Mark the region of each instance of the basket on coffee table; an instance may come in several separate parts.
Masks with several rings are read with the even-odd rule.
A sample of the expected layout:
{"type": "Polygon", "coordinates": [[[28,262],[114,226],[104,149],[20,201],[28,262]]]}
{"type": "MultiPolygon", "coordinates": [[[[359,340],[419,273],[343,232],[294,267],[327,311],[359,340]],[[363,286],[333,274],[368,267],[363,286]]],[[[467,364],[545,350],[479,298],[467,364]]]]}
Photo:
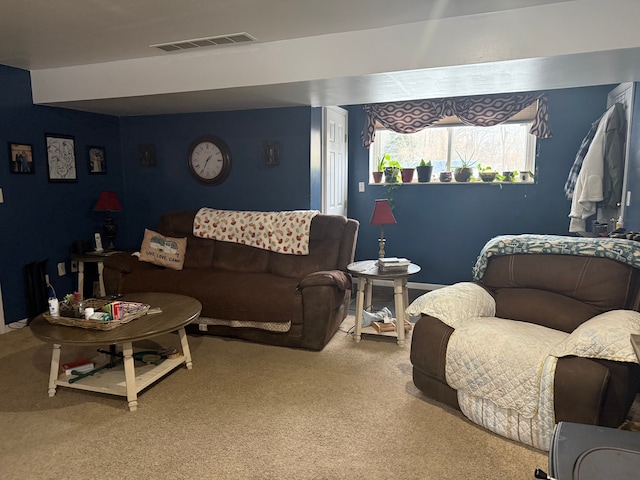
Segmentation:
{"type": "MultiPolygon", "coordinates": [[[[88,319],[82,318],[76,318],[65,316],[52,316],[47,312],[43,314],[44,318],[50,323],[83,328],[87,329],[108,330],[116,328],[144,315],[148,312],[151,305],[134,302],[122,301],[124,314],[121,319],[107,320],[109,321],[88,319]]],[[[83,308],[92,308],[97,312],[101,311],[104,306],[112,302],[112,300],[96,299],[88,299],[83,302],[83,308]]]]}

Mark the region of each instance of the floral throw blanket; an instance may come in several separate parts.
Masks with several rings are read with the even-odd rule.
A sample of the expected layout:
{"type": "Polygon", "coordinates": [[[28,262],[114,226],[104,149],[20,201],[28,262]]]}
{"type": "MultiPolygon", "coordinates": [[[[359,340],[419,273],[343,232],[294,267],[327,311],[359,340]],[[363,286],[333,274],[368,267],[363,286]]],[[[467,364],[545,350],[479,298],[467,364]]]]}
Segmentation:
{"type": "Polygon", "coordinates": [[[280,253],[298,255],[309,255],[310,226],[312,218],[320,212],[316,210],[284,211],[274,212],[240,211],[218,210],[204,207],[198,211],[194,219],[193,232],[194,236],[247,245],[280,253]]]}
{"type": "Polygon", "coordinates": [[[483,278],[489,257],[497,255],[530,254],[551,254],[599,257],[608,258],[640,268],[640,248],[638,242],[626,239],[601,237],[590,238],[584,237],[568,237],[556,235],[546,235],[524,234],[522,235],[505,235],[496,237],[488,241],[481,251],[473,270],[473,279],[477,281],[483,278]]]}

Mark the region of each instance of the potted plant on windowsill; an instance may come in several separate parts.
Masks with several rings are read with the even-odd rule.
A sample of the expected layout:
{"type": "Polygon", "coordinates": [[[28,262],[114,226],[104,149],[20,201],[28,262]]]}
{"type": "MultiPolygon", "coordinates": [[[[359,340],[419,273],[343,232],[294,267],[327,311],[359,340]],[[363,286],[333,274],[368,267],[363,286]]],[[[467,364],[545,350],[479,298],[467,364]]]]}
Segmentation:
{"type": "Polygon", "coordinates": [[[377,158],[376,163],[376,171],[372,172],[373,178],[375,183],[381,183],[386,163],[390,159],[390,155],[387,154],[377,158]]]}
{"type": "Polygon", "coordinates": [[[402,183],[411,183],[413,179],[415,168],[413,167],[404,167],[401,169],[401,173],[402,183]]]}
{"type": "Polygon", "coordinates": [[[473,156],[474,152],[467,158],[463,158],[456,149],[456,152],[461,162],[461,166],[454,169],[454,177],[457,182],[469,182],[473,174],[473,166],[478,160],[473,160],[473,156]]]}
{"type": "Polygon", "coordinates": [[[426,182],[430,182],[431,180],[433,168],[431,161],[426,162],[422,158],[420,164],[416,168],[418,176],[418,182],[424,183],[426,182]]]}
{"type": "Polygon", "coordinates": [[[480,164],[478,164],[478,168],[479,174],[480,177],[483,182],[493,182],[496,180],[497,176],[497,172],[493,170],[491,166],[483,166],[480,164]]]}
{"type": "Polygon", "coordinates": [[[400,180],[399,177],[402,168],[399,162],[395,160],[388,160],[385,165],[384,171],[385,183],[399,183],[400,180]]]}
{"type": "Polygon", "coordinates": [[[514,183],[518,181],[519,172],[517,171],[505,171],[504,173],[503,171],[504,181],[506,182],[510,182],[514,183]]]}

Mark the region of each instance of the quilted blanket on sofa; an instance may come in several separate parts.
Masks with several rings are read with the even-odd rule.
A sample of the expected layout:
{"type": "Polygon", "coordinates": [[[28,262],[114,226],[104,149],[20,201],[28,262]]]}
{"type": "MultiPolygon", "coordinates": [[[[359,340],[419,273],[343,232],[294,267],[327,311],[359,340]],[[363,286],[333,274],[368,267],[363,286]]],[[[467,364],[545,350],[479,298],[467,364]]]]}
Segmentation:
{"type": "Polygon", "coordinates": [[[270,212],[218,210],[210,208],[201,208],[194,217],[193,236],[243,244],[280,253],[299,255],[308,255],[309,251],[310,227],[312,218],[320,212],[316,210],[286,211],[270,212]]]}

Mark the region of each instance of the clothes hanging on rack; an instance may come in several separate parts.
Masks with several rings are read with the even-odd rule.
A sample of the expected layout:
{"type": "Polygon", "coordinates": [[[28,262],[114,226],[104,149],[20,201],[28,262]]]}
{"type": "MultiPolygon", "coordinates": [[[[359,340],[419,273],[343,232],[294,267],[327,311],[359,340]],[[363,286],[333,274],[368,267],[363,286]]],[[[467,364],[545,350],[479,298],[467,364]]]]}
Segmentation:
{"type": "Polygon", "coordinates": [[[582,162],[575,184],[572,199],[569,232],[586,232],[586,219],[595,214],[598,202],[603,202],[604,205],[616,207],[621,198],[624,159],[623,154],[625,120],[624,119],[624,108],[621,104],[617,103],[606,111],[599,121],[594,135],[582,162]]]}
{"type": "Polygon", "coordinates": [[[601,115],[595,122],[593,122],[589,131],[582,141],[566,182],[564,188],[567,199],[572,200],[573,194],[577,180],[579,174],[585,157],[592,142],[599,124],[602,117],[601,115]]]}

